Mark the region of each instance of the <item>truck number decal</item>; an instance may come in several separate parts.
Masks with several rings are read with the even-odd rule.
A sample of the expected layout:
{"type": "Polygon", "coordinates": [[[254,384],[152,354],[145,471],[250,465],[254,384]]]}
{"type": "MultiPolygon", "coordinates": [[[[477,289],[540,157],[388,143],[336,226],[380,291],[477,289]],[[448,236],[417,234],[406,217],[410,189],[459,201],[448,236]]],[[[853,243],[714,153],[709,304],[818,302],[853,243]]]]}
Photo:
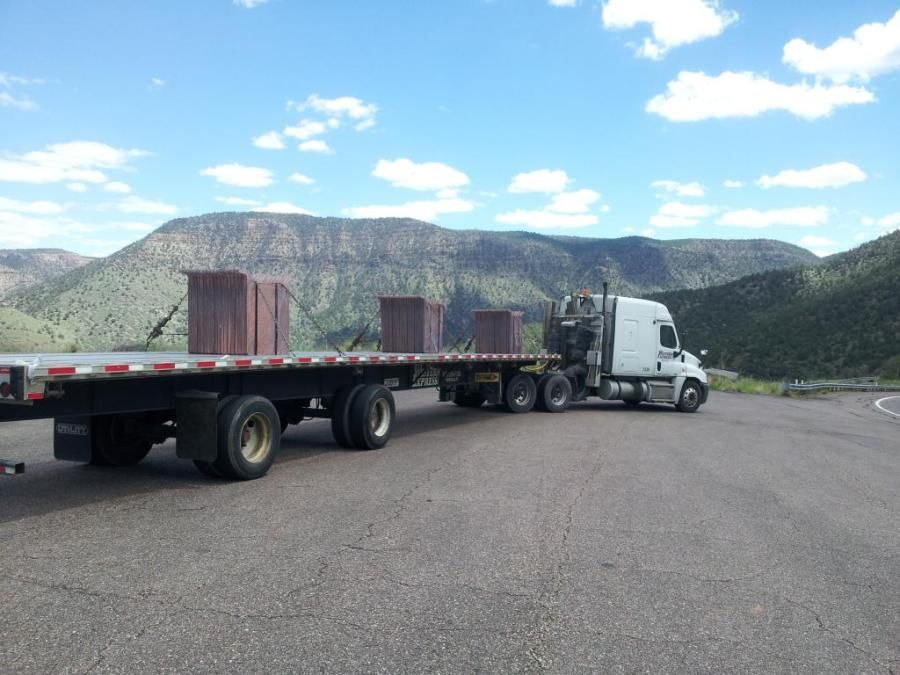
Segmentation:
{"type": "Polygon", "coordinates": [[[88,436],[89,432],[88,425],[84,424],[68,423],[61,422],[56,424],[56,433],[65,435],[82,436],[88,436]]]}

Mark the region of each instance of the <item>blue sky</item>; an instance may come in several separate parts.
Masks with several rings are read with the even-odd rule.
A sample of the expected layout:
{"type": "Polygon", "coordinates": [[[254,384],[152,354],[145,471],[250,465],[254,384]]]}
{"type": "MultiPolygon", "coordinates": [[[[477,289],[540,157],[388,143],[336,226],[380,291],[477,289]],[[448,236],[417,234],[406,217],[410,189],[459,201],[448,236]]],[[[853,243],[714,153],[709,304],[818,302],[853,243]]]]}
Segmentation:
{"type": "Polygon", "coordinates": [[[658,237],[778,238],[824,254],[851,247],[900,226],[900,86],[900,5],[895,2],[772,2],[757,0],[463,0],[446,1],[234,0],[68,2],[0,0],[0,247],[60,246],[88,254],[106,255],[171,218],[222,210],[268,209],[338,216],[410,215],[453,228],[478,228],[606,237],[636,234],[658,237]]]}

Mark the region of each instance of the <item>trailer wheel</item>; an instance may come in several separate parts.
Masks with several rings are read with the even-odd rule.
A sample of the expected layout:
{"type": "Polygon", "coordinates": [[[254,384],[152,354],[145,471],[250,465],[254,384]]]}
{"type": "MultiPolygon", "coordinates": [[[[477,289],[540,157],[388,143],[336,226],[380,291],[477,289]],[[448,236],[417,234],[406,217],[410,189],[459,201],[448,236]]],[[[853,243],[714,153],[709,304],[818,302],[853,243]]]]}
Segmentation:
{"type": "Polygon", "coordinates": [[[684,384],[676,407],[679,411],[689,413],[696,412],[700,406],[701,394],[701,390],[699,384],[693,380],[687,380],[684,384]]]}
{"type": "Polygon", "coordinates": [[[331,423],[332,431],[335,441],[342,447],[352,449],[354,445],[350,432],[351,405],[357,396],[366,386],[365,385],[349,385],[340,389],[332,399],[330,407],[331,411],[331,423]]]}
{"type": "Polygon", "coordinates": [[[486,399],[480,392],[456,392],[453,399],[455,404],[461,407],[470,408],[481,408],[486,399]]]}
{"type": "Polygon", "coordinates": [[[277,411],[272,403],[266,399],[258,396],[241,396],[228,403],[218,412],[218,457],[213,463],[213,468],[224,477],[239,480],[249,480],[261,477],[267,473],[273,462],[280,444],[280,421],[277,411]]]}
{"type": "Polygon", "coordinates": [[[107,415],[94,418],[91,431],[91,464],[96,465],[129,466],[135,465],[145,458],[152,446],[152,442],[141,437],[139,427],[141,422],[138,418],[121,415],[107,415]]]}
{"type": "Polygon", "coordinates": [[[354,398],[351,407],[349,419],[349,430],[354,447],[361,450],[380,449],[386,445],[391,435],[396,410],[393,396],[390,390],[383,386],[372,384],[364,387],[354,398]]]}
{"type": "Polygon", "coordinates": [[[534,407],[537,396],[537,387],[532,377],[523,373],[519,373],[512,377],[506,385],[504,393],[504,407],[509,411],[515,413],[522,413],[529,412],[534,407]]]}
{"type": "Polygon", "coordinates": [[[547,412],[556,413],[564,412],[569,407],[572,397],[572,386],[568,379],[564,376],[560,374],[552,374],[543,378],[539,384],[538,388],[536,404],[540,405],[540,409],[547,412]]]}

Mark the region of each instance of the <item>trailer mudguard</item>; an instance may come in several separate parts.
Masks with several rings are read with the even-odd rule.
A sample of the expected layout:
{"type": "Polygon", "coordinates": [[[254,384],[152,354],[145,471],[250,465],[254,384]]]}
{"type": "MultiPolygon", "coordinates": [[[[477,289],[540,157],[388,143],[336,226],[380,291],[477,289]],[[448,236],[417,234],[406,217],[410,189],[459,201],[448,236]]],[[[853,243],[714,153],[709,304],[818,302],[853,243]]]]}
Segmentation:
{"type": "Polygon", "coordinates": [[[92,426],[92,418],[88,416],[54,417],[54,457],[58,460],[88,463],[92,460],[91,440],[92,426]]]}
{"type": "Polygon", "coordinates": [[[217,458],[217,426],[218,396],[217,392],[189,391],[176,393],[176,454],[178,458],[199,460],[211,462],[217,458]]]}

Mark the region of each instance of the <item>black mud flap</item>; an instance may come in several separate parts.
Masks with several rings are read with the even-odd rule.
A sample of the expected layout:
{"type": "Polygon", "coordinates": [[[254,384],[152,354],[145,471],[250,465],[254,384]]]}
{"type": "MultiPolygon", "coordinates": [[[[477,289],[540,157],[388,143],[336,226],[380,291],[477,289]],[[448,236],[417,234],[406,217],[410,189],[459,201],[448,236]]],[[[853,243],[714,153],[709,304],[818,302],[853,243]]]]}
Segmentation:
{"type": "Polygon", "coordinates": [[[72,417],[58,417],[54,419],[54,457],[59,460],[88,463],[92,460],[91,446],[92,418],[88,416],[76,416],[72,417]]]}
{"type": "Polygon", "coordinates": [[[176,453],[179,458],[199,460],[211,462],[217,458],[217,428],[218,394],[213,392],[190,391],[176,394],[176,453]]]}

